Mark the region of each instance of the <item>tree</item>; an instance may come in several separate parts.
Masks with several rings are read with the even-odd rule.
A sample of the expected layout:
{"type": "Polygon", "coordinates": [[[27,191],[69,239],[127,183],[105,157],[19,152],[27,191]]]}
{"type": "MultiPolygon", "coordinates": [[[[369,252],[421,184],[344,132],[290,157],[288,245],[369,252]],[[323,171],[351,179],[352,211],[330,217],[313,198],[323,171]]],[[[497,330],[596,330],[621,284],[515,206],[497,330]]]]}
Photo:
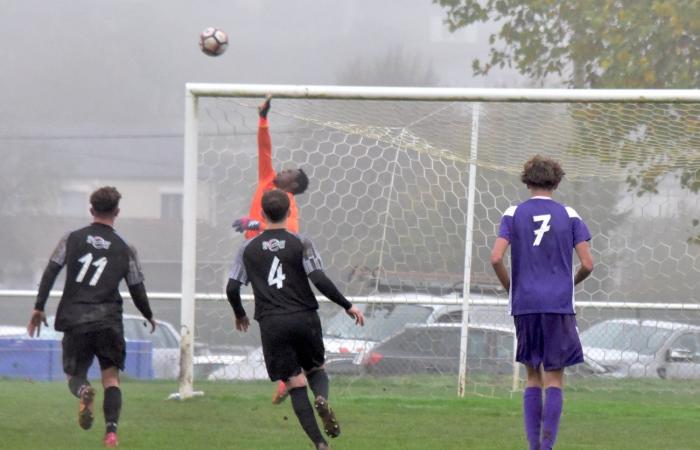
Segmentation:
{"type": "MultiPolygon", "coordinates": [[[[700,17],[696,0],[433,0],[446,9],[446,23],[452,31],[481,22],[491,21],[500,24],[499,31],[489,36],[490,56],[486,63],[475,58],[472,65],[475,75],[487,75],[493,68],[514,67],[522,74],[542,84],[553,76],[560,77],[569,88],[700,88],[700,17]]],[[[630,188],[636,190],[638,194],[655,193],[660,180],[671,173],[677,175],[681,186],[695,193],[700,192],[700,114],[697,107],[673,104],[657,105],[632,112],[633,119],[620,124],[619,112],[632,110],[629,105],[592,105],[572,109],[572,114],[579,125],[579,141],[598,137],[597,147],[602,161],[615,161],[630,168],[628,180],[630,188]]]]}

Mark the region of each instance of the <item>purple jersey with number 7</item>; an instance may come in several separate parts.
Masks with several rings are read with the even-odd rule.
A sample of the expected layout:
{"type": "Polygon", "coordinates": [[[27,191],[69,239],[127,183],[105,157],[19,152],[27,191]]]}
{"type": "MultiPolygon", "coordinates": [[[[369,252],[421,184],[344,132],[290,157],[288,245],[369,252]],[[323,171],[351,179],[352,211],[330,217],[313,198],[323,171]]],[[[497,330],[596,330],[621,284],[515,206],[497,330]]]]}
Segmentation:
{"type": "Polygon", "coordinates": [[[506,210],[501,221],[498,236],[507,240],[511,247],[511,285],[510,292],[511,312],[513,316],[536,313],[574,314],[574,283],[573,260],[574,247],[581,242],[591,240],[591,235],[586,225],[573,208],[567,207],[547,197],[537,196],[506,210]]]}

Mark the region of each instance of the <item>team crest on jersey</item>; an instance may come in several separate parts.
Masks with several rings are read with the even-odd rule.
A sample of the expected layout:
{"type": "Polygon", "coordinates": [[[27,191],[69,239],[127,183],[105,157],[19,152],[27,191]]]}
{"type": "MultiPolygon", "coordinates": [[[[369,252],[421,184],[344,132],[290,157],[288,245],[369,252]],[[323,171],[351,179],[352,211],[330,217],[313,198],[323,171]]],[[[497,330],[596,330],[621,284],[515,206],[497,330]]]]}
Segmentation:
{"type": "Polygon", "coordinates": [[[264,250],[268,250],[272,252],[276,252],[280,250],[285,248],[285,240],[271,239],[272,240],[262,242],[262,249],[264,250]]]}
{"type": "Polygon", "coordinates": [[[111,242],[106,240],[100,236],[95,236],[89,235],[87,236],[87,240],[86,242],[94,247],[94,248],[99,249],[109,249],[111,242]]]}

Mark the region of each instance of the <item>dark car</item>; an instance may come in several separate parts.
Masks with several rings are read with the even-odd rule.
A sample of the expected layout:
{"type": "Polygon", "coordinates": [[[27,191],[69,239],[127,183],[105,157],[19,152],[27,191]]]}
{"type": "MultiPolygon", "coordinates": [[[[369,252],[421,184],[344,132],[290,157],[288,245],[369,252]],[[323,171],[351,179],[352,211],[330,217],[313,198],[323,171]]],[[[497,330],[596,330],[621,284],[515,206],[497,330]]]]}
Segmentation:
{"type": "MultiPolygon", "coordinates": [[[[384,340],[357,358],[355,362],[362,365],[366,373],[388,375],[411,374],[458,374],[460,352],[461,324],[438,323],[436,324],[409,324],[398,333],[384,340]]],[[[474,325],[469,327],[467,350],[467,369],[473,373],[486,373],[509,374],[513,373],[514,357],[514,334],[511,328],[495,325],[474,325]]]]}

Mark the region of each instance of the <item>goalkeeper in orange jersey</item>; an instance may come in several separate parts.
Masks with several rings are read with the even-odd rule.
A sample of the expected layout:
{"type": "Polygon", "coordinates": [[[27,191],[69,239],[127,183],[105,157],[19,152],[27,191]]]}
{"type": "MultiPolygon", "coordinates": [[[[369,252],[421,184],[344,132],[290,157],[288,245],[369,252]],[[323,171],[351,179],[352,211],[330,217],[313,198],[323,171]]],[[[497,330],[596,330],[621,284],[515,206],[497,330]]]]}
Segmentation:
{"type": "Polygon", "coordinates": [[[234,221],[233,226],[236,231],[245,233],[246,239],[250,239],[258,235],[266,227],[261,207],[261,200],[264,193],[272,189],[277,188],[287,192],[290,202],[290,213],[286,228],[291,232],[298,233],[299,229],[298,218],[298,211],[295,200],[294,195],[301,194],[306,191],[309,181],[307,176],[301,168],[283,170],[278,173],[273,169],[272,160],[272,147],[267,116],[271,105],[271,97],[269,94],[258,108],[259,117],[258,134],[258,185],[252,200],[249,215],[234,221]]]}
{"type": "MultiPolygon", "coordinates": [[[[233,228],[237,231],[245,234],[246,239],[251,239],[265,229],[265,220],[262,213],[261,200],[264,193],[276,188],[286,191],[290,201],[289,215],[286,227],[291,233],[299,233],[298,212],[294,196],[305,192],[309,183],[309,179],[302,169],[288,169],[275,173],[272,162],[272,147],[267,116],[271,106],[271,97],[269,94],[258,108],[259,117],[258,134],[258,185],[252,201],[248,216],[233,221],[233,228]]],[[[287,397],[288,393],[284,382],[280,381],[272,400],[273,404],[279,404],[287,397]]]]}

